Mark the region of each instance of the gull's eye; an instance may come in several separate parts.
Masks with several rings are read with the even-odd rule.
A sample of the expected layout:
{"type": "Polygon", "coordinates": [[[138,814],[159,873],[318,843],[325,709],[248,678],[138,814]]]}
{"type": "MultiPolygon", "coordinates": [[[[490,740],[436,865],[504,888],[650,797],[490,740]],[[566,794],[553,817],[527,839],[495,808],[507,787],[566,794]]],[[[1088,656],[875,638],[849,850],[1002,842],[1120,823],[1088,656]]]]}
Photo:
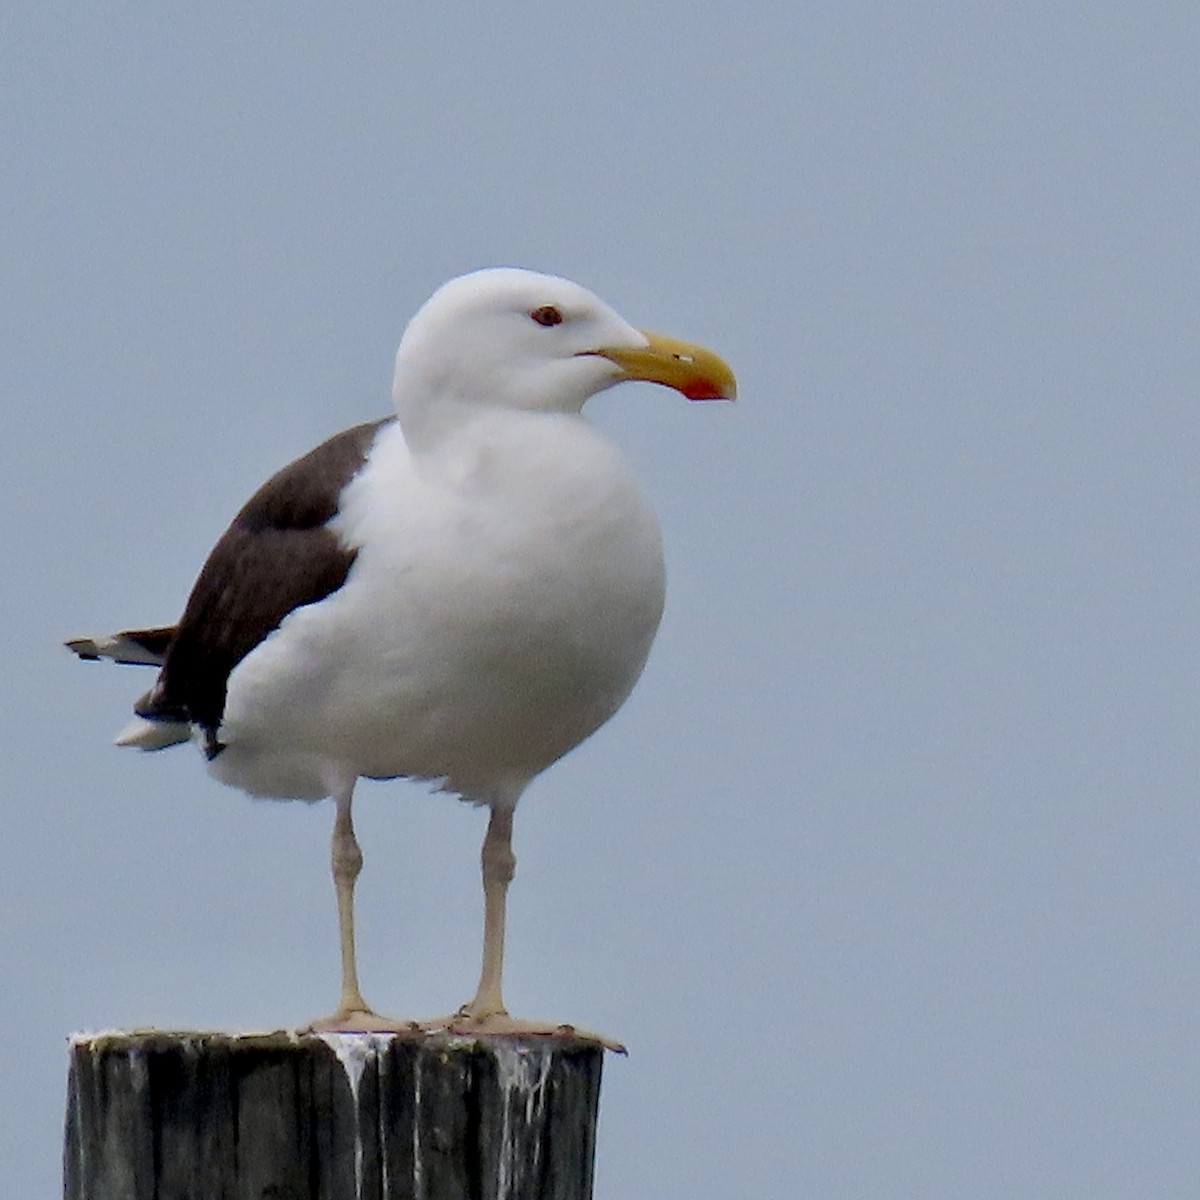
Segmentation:
{"type": "Polygon", "coordinates": [[[529,314],[532,320],[544,327],[556,326],[562,323],[563,316],[560,310],[552,305],[544,305],[532,310],[529,314]]]}

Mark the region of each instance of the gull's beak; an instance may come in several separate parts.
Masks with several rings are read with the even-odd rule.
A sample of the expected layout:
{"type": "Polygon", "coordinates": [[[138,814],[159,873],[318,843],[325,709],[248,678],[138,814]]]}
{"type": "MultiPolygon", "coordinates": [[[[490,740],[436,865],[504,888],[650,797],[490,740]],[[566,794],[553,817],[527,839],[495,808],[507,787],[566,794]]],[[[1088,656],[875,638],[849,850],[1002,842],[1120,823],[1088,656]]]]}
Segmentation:
{"type": "Polygon", "coordinates": [[[713,351],[661,334],[640,330],[648,341],[646,347],[608,347],[589,352],[610,360],[621,370],[623,379],[653,382],[676,389],[692,400],[719,399],[733,400],[736,395],[736,380],[730,367],[713,351]]]}

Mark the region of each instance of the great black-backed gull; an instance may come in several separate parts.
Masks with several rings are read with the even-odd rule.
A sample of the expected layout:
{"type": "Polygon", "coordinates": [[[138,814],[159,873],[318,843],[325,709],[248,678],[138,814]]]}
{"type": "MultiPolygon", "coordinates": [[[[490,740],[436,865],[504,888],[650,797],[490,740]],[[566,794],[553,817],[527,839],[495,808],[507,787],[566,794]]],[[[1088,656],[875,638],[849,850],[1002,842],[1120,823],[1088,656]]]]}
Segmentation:
{"type": "Polygon", "coordinates": [[[150,750],[196,739],[214,776],[255,796],[337,802],[331,854],[340,925],[343,985],[337,1010],[314,1029],[406,1028],[368,1007],[359,987],[354,946],[353,891],[363,861],[350,816],[353,791],[359,777],[421,779],[491,810],[481,856],[485,906],[482,974],[474,999],[438,1025],[485,1033],[549,1032],[560,1026],[510,1019],[501,992],[506,893],[516,865],[510,839],[515,806],[530,781],[614,715],[641,674],[663,610],[664,576],[659,526],[621,453],[580,414],[589,397],[626,379],[662,383],[693,399],[734,398],[734,376],[722,359],[699,347],[635,329],[589,291],[567,280],[516,269],[491,269],[456,278],[439,289],[411,320],[397,352],[393,394],[396,415],[339,433],[275,475],[245,505],[205,562],[178,625],[68,642],[79,656],[158,665],[160,674],[117,743],[150,750]]]}

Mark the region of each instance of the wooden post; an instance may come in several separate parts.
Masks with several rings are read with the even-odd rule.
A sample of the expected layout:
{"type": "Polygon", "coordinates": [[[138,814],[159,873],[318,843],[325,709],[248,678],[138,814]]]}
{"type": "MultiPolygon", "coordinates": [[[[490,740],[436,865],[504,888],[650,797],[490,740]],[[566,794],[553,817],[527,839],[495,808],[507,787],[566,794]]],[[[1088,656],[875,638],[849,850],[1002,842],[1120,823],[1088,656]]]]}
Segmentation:
{"type": "Polygon", "coordinates": [[[138,1032],[78,1037],[71,1043],[64,1162],[64,1200],[535,1200],[586,1200],[590,1197],[603,1049],[593,1042],[570,1038],[478,1039],[443,1034],[414,1037],[373,1034],[302,1035],[138,1032]]]}

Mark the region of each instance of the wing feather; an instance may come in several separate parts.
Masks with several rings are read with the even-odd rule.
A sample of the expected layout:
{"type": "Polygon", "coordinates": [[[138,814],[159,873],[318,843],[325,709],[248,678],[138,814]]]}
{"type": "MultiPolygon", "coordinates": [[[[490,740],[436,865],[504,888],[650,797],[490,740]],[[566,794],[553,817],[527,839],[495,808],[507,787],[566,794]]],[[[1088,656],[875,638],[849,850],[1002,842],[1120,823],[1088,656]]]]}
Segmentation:
{"type": "Polygon", "coordinates": [[[167,647],[158,682],[135,709],[138,716],[151,721],[194,722],[205,731],[211,756],[219,751],[216,736],[224,708],[228,678],[235,666],[273,631],[296,608],[322,600],[343,585],[357,552],[343,544],[327,524],[337,511],[341,492],[362,466],[378,432],[391,418],[354,427],[334,436],[274,475],[243,507],[211,553],[195,583],[174,636],[167,647]]]}

